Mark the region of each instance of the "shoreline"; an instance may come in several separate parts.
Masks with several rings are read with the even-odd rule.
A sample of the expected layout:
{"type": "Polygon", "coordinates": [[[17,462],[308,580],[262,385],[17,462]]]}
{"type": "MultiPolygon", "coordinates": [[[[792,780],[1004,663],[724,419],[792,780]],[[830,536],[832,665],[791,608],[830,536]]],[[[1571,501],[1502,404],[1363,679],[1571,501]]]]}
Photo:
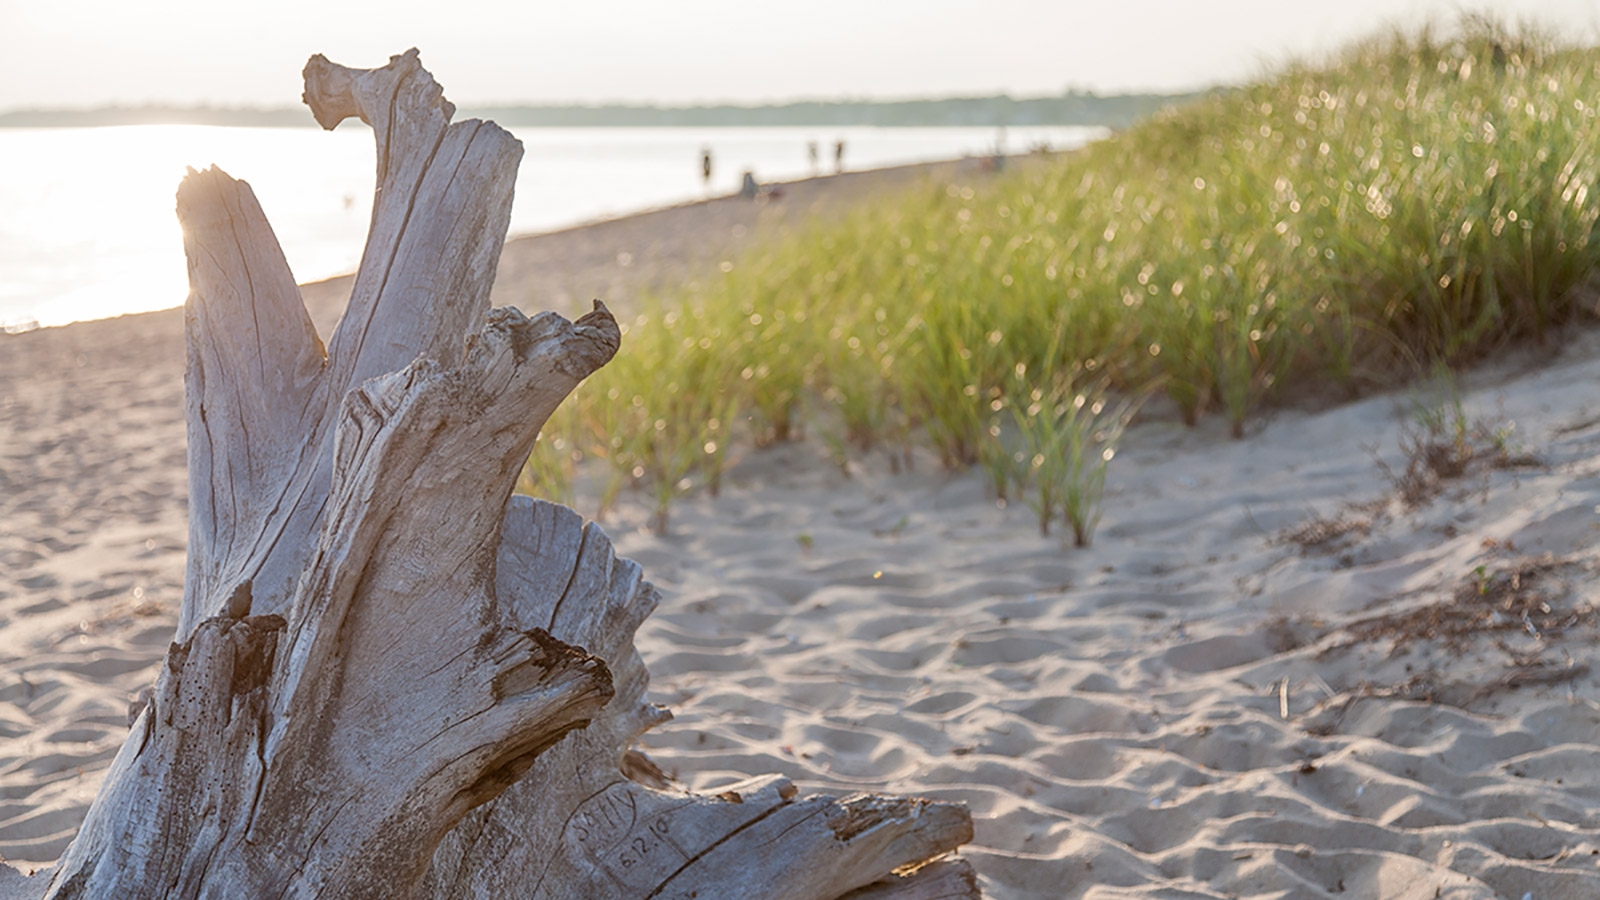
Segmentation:
{"type": "MultiPolygon", "coordinates": [[[[575,284],[588,278],[605,287],[628,290],[643,286],[657,291],[675,277],[688,277],[693,267],[728,258],[752,240],[767,238],[772,231],[820,216],[837,214],[870,193],[902,187],[922,178],[965,169],[982,169],[989,158],[970,156],[824,174],[763,185],[787,195],[780,199],[753,202],[736,194],[724,194],[586,220],[551,230],[508,235],[492,306],[517,305],[529,311],[535,308],[514,299],[520,292],[499,289],[502,282],[530,278],[538,285],[551,279],[542,272],[560,270],[552,289],[564,306],[543,306],[566,314],[587,309],[575,284]],[[618,243],[609,260],[589,252],[598,241],[618,243]],[[685,239],[663,243],[658,232],[684,231],[685,239]],[[635,264],[646,273],[640,278],[622,270],[635,264]],[[577,251],[582,265],[575,268],[569,255],[577,251]],[[617,257],[624,252],[631,258],[625,265],[617,257]],[[677,221],[660,223],[658,216],[677,221]]],[[[354,271],[300,283],[314,319],[325,332],[332,324],[325,308],[342,289],[347,295],[354,271]]],[[[0,342],[11,336],[133,316],[171,313],[177,306],[44,326],[29,321],[0,326],[0,342]]],[[[1006,156],[1007,165],[1023,164],[1042,154],[1029,153],[1006,156]]]]}

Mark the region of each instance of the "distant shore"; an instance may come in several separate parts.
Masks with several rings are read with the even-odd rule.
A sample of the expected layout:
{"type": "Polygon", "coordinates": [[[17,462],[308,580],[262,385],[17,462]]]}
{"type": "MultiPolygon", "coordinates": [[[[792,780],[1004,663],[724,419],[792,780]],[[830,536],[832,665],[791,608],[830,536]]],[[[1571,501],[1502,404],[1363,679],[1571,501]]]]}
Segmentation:
{"type": "MultiPolygon", "coordinates": [[[[549,308],[572,316],[583,313],[592,299],[601,298],[618,310],[630,309],[631,298],[686,283],[713,272],[716,264],[732,258],[753,240],[765,240],[815,218],[839,215],[874,194],[959,170],[979,172],[993,166],[993,157],[972,157],[829,174],[765,185],[767,192],[755,201],[727,194],[585,222],[551,231],[509,235],[491,300],[494,306],[515,305],[529,312],[549,308]]],[[[309,311],[324,333],[334,325],[354,279],[353,272],[301,285],[309,311]]],[[[0,329],[0,348],[9,336],[108,321],[131,322],[141,316],[165,316],[179,311],[170,309],[44,327],[24,322],[0,329]]],[[[1007,157],[1009,165],[1028,165],[1045,154],[1007,157]]]]}
{"type": "MultiPolygon", "coordinates": [[[[1162,108],[1201,97],[1201,92],[1174,94],[1145,93],[1108,95],[1068,92],[1056,97],[1018,98],[1004,96],[893,100],[814,100],[765,105],[662,106],[642,104],[570,105],[506,105],[462,108],[459,116],[489,118],[506,127],[951,127],[1090,126],[1123,127],[1162,108]]],[[[317,125],[304,106],[270,108],[160,105],[18,109],[0,113],[0,127],[50,128],[169,124],[245,127],[312,127],[317,125]]]]}

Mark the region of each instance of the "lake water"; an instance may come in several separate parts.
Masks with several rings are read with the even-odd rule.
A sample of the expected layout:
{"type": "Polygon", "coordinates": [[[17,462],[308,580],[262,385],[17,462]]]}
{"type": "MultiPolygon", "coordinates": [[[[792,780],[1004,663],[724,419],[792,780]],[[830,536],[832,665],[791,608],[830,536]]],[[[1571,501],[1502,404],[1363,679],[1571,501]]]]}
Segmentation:
{"type": "MultiPolygon", "coordinates": [[[[358,122],[334,130],[151,126],[75,129],[0,129],[0,328],[17,329],[179,306],[187,291],[186,266],[174,210],[174,192],[187,167],[215,165],[252,185],[276,232],[298,281],[307,282],[353,271],[359,260],[370,211],[375,152],[370,131],[358,122]]],[[[833,142],[845,141],[845,168],[860,169],[992,153],[997,148],[1017,153],[1042,143],[1058,149],[1080,145],[1105,133],[1103,129],[1073,128],[857,128],[663,128],[511,129],[525,146],[512,214],[510,234],[535,233],[735,191],[746,168],[763,182],[791,180],[815,174],[806,145],[817,142],[821,172],[833,171],[833,142]],[[711,148],[714,173],[709,189],[701,180],[701,148],[711,148]]]]}

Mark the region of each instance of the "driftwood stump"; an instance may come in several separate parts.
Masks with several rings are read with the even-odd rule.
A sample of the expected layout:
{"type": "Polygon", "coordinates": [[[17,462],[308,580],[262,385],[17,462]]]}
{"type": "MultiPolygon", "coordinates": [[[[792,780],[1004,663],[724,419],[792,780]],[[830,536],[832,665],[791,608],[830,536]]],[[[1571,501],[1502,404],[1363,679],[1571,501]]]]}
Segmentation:
{"type": "Polygon", "coordinates": [[[215,169],[189,173],[178,193],[192,288],[186,309],[190,531],[185,593],[177,632],[161,674],[76,838],[56,868],[26,881],[0,866],[0,893],[49,898],[701,898],[976,897],[968,865],[940,857],[971,838],[971,816],[959,805],[873,796],[799,798],[789,781],[764,776],[706,797],[669,786],[630,743],[671,716],[644,701],[648,676],[632,637],[659,597],[635,564],[617,558],[602,530],[563,507],[510,494],[540,427],[570,391],[617,352],[621,333],[602,304],[576,322],[486,307],[508,221],[521,144],[490,121],[449,122],[454,110],[413,50],[376,70],[349,69],[315,56],[306,67],[306,102],[324,128],[356,115],[377,135],[377,182],[371,229],[348,309],[324,351],[271,229],[248,186],[215,169]]]}

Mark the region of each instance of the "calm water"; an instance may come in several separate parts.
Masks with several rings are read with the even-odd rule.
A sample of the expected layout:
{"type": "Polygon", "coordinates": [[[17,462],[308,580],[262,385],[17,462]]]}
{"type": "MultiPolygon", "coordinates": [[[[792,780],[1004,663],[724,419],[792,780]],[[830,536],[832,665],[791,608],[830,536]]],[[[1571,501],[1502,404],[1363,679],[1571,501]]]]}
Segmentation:
{"type": "MultiPolygon", "coordinates": [[[[347,123],[336,130],[145,126],[89,129],[0,129],[0,328],[58,324],[180,305],[187,291],[186,267],[174,211],[174,192],[186,168],[215,164],[253,186],[300,282],[347,273],[357,266],[369,216],[375,152],[366,126],[347,123]]],[[[1062,127],[1009,129],[931,128],[513,129],[525,146],[511,221],[511,234],[539,232],[736,190],[745,168],[764,181],[790,180],[814,174],[806,144],[817,141],[822,171],[832,171],[833,141],[846,141],[845,167],[859,169],[993,152],[997,144],[1014,153],[1043,142],[1058,148],[1076,146],[1102,134],[1100,129],[1062,127]],[[715,171],[709,191],[700,180],[700,148],[711,148],[715,171]]]]}

